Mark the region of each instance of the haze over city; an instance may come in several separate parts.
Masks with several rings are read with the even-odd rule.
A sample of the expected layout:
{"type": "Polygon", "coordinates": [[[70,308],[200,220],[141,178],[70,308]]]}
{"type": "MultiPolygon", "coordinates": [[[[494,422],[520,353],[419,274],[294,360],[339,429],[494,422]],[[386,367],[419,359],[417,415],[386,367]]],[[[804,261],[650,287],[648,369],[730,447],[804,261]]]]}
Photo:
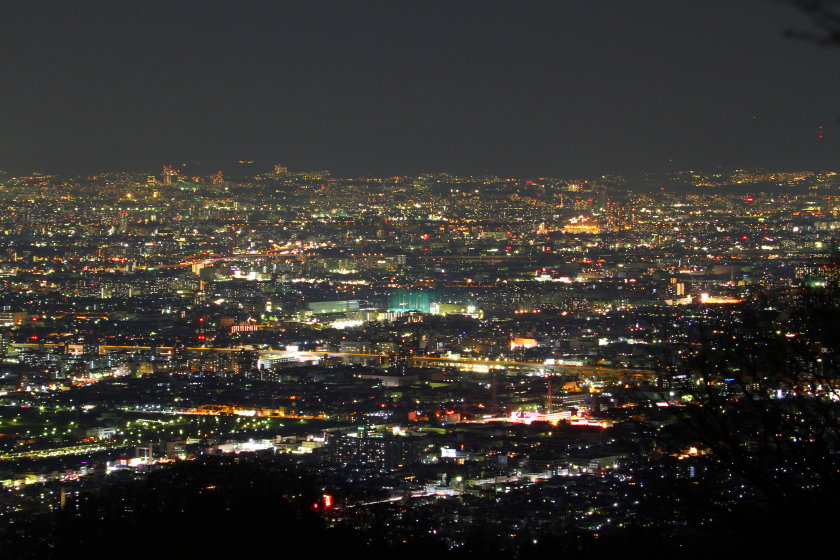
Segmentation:
{"type": "Polygon", "coordinates": [[[6,7],[0,37],[4,54],[0,68],[8,83],[1,93],[0,167],[20,173],[36,170],[69,174],[157,168],[160,161],[197,162],[216,167],[245,158],[267,168],[281,160],[302,169],[328,168],[339,176],[386,175],[427,172],[486,173],[515,176],[576,175],[721,165],[794,169],[832,167],[838,150],[838,79],[835,51],[784,37],[787,30],[813,30],[811,22],[786,1],[607,2],[274,2],[12,3],[6,7]]]}

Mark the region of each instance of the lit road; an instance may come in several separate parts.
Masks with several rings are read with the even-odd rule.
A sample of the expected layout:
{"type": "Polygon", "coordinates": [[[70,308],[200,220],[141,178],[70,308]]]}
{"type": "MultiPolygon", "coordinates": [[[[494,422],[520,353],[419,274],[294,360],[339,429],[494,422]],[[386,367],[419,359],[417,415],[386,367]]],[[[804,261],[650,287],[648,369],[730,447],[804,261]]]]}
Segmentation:
{"type": "MultiPolygon", "coordinates": [[[[557,364],[550,364],[509,360],[490,360],[475,358],[457,358],[418,356],[413,356],[408,359],[414,366],[435,365],[465,368],[488,367],[505,369],[510,368],[534,370],[539,369],[547,371],[573,373],[585,376],[652,380],[657,376],[653,370],[594,366],[588,366],[557,364]]],[[[279,354],[284,353],[296,356],[303,361],[325,357],[364,358],[387,360],[393,356],[385,354],[321,351],[306,351],[260,350],[266,354],[279,354]]],[[[105,352],[153,350],[166,352],[177,350],[174,346],[100,345],[100,349],[105,352]]],[[[247,349],[240,346],[232,347],[184,347],[183,350],[195,352],[238,352],[247,349]]],[[[20,349],[63,347],[62,344],[15,343],[10,346],[20,349]]]]}

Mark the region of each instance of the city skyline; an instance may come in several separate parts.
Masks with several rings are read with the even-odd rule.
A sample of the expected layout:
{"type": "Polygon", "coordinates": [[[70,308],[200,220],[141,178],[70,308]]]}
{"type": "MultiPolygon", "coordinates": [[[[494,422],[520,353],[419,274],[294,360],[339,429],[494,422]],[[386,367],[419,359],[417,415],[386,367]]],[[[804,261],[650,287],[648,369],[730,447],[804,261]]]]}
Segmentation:
{"type": "Polygon", "coordinates": [[[641,549],[636,527],[677,554],[701,534],[706,549],[774,547],[777,527],[833,519],[837,465],[837,306],[840,179],[836,171],[690,170],[648,176],[650,189],[633,190],[621,176],[605,175],[594,180],[425,174],[420,176],[339,178],[324,170],[298,171],[279,164],[270,171],[239,179],[224,173],[192,177],[166,165],[160,174],[117,172],[78,177],[32,175],[0,177],[0,492],[0,553],[13,558],[111,554],[131,539],[172,534],[178,551],[278,548],[260,527],[298,527],[302,518],[318,537],[346,550],[439,550],[441,558],[477,553],[490,543],[499,558],[521,558],[535,549],[602,552],[612,548],[641,549]],[[235,523],[222,540],[201,528],[235,523]]]}

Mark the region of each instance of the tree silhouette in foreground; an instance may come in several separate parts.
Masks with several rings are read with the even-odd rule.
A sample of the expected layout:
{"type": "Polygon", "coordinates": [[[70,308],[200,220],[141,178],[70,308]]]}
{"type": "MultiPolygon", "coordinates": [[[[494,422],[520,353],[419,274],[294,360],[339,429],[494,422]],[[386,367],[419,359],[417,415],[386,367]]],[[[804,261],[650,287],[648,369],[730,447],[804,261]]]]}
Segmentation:
{"type": "Polygon", "coordinates": [[[786,36],[813,42],[821,46],[840,46],[840,3],[836,0],[783,0],[806,14],[812,22],[812,29],[790,29],[786,30],[786,36]]]}
{"type": "Polygon", "coordinates": [[[840,499],[840,362],[840,289],[831,278],[825,288],[812,288],[754,303],[735,313],[731,325],[704,328],[695,339],[675,347],[666,361],[662,378],[667,393],[682,396],[682,401],[670,408],[678,420],[671,432],[681,444],[695,443],[710,463],[749,485],[763,497],[763,510],[772,521],[763,525],[769,533],[782,527],[826,527],[840,499]]]}

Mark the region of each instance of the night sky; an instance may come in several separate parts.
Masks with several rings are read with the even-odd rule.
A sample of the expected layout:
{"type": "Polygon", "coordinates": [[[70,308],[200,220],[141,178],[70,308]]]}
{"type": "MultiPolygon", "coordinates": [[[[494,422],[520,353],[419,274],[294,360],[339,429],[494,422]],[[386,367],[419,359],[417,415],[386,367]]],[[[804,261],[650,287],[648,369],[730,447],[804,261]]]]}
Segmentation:
{"type": "Polygon", "coordinates": [[[398,1],[202,2],[4,2],[0,12],[0,102],[0,168],[15,174],[34,170],[75,174],[117,169],[158,170],[163,163],[194,162],[235,172],[234,159],[255,160],[254,173],[281,162],[294,170],[327,168],[337,175],[386,175],[425,172],[494,173],[506,176],[579,175],[713,165],[762,166],[774,169],[840,168],[840,47],[824,47],[784,37],[786,28],[807,28],[808,20],[792,7],[770,0],[708,0],[398,1]],[[825,138],[816,138],[822,123],[825,138]]]}

